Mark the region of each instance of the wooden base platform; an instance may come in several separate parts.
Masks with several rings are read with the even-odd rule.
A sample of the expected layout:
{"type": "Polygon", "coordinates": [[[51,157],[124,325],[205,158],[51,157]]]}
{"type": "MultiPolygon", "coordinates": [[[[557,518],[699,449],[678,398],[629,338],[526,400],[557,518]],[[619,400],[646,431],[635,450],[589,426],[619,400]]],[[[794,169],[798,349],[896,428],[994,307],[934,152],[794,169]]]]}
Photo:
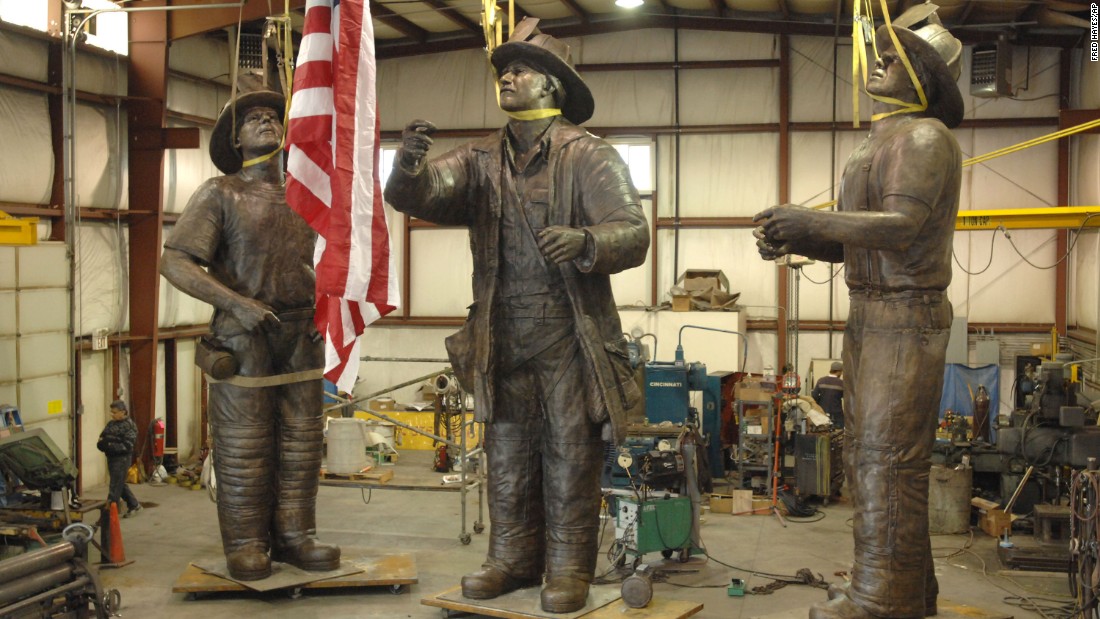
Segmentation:
{"type": "Polygon", "coordinates": [[[296,593],[303,589],[354,588],[387,586],[395,593],[406,592],[409,585],[418,583],[418,575],[413,554],[395,554],[359,555],[345,556],[341,562],[341,569],[332,573],[315,573],[305,572],[284,564],[275,563],[277,569],[272,577],[244,584],[213,573],[191,563],[178,578],[171,591],[178,593],[185,593],[192,597],[196,594],[221,592],[264,591],[291,589],[296,593]],[[299,574],[306,574],[304,582],[299,574]]]}
{"type": "Polygon", "coordinates": [[[338,481],[369,482],[380,484],[385,484],[391,480],[394,476],[393,468],[380,470],[374,469],[358,473],[344,474],[331,473],[325,470],[321,471],[321,480],[338,481]]]}
{"type": "MultiPolygon", "coordinates": [[[[936,619],[1012,619],[1013,615],[990,611],[964,604],[959,604],[940,598],[937,603],[937,611],[936,619]]],[[[806,619],[809,612],[809,607],[805,607],[772,614],[759,616],[751,619],[806,619]]]]}
{"type": "Polygon", "coordinates": [[[594,586],[590,589],[587,606],[573,613],[547,613],[540,608],[540,587],[522,589],[490,600],[472,600],[462,597],[460,585],[431,597],[422,599],[420,604],[442,608],[446,617],[457,617],[472,614],[511,619],[683,619],[699,612],[704,608],[702,603],[654,598],[646,608],[635,609],[627,607],[621,598],[618,586],[594,586]]]}

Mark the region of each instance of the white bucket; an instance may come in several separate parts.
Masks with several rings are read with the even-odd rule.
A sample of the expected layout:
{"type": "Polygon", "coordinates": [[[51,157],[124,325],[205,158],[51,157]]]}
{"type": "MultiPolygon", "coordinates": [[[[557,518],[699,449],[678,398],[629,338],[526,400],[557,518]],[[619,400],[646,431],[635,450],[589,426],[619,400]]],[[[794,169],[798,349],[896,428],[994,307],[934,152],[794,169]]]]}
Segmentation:
{"type": "Polygon", "coordinates": [[[366,423],[363,419],[351,418],[336,418],[329,420],[327,435],[327,471],[330,473],[347,475],[360,472],[370,464],[366,454],[366,423]]]}

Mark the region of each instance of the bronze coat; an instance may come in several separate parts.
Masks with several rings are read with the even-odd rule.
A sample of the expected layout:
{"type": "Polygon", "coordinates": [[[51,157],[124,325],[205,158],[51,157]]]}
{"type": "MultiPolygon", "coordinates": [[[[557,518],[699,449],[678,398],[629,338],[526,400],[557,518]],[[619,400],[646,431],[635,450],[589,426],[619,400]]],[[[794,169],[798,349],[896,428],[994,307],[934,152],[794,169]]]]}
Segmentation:
{"type": "MultiPolygon", "coordinates": [[[[610,420],[615,442],[623,438],[627,411],[640,404],[641,397],[629,365],[623,334],[608,276],[643,263],[649,246],[648,225],[626,166],[612,146],[562,118],[549,127],[551,148],[548,163],[550,224],[586,229],[592,242],[589,264],[581,259],[559,264],[573,311],[578,339],[590,371],[589,389],[594,407],[588,414],[595,423],[610,420]]],[[[465,327],[447,339],[447,349],[460,383],[475,394],[478,421],[492,421],[493,413],[496,347],[509,342],[494,342],[491,336],[500,258],[501,184],[503,129],[486,137],[460,146],[410,174],[397,161],[386,187],[385,198],[397,210],[437,224],[469,227],[473,262],[473,299],[465,327]]]]}

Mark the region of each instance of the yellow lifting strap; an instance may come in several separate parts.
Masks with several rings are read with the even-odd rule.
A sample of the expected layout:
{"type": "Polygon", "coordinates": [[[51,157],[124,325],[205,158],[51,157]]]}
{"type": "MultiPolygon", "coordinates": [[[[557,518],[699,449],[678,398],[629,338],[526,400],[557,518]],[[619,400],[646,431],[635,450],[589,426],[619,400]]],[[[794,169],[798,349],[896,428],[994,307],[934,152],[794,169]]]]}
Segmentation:
{"type": "MultiPolygon", "coordinates": [[[[1052,133],[1012,145],[981,155],[969,158],[962,162],[962,168],[988,161],[995,158],[1013,153],[1048,142],[1070,136],[1081,132],[1100,127],[1100,119],[1096,119],[1052,133]]],[[[831,201],[810,207],[817,210],[829,208],[838,204],[836,199],[831,201]]]]}
{"type": "MultiPolygon", "coordinates": [[[[483,33],[486,41],[486,56],[494,83],[497,105],[500,106],[499,76],[491,62],[491,56],[494,49],[503,43],[503,20],[494,0],[484,0],[482,18],[483,33]]],[[[514,119],[526,121],[543,119],[561,115],[561,110],[556,108],[511,112],[501,109],[505,114],[514,119]]],[[[514,0],[509,0],[509,38],[515,30],[514,12],[514,0]]]]}
{"type": "MultiPolygon", "coordinates": [[[[872,0],[853,0],[853,73],[852,77],[853,97],[853,127],[859,127],[859,84],[863,83],[863,89],[865,93],[870,64],[867,57],[866,48],[869,39],[877,61],[879,54],[873,30],[874,21],[872,0]]],[[[873,115],[872,121],[899,114],[921,112],[928,108],[927,96],[904,49],[896,35],[885,0],[879,0],[884,20],[893,45],[915,88],[919,99],[918,103],[902,101],[894,98],[867,93],[872,99],[898,106],[896,110],[873,115]]]]}
{"type": "MultiPolygon", "coordinates": [[[[282,15],[268,17],[265,26],[265,39],[269,29],[273,27],[276,44],[279,76],[285,99],[283,126],[283,134],[278,148],[264,155],[251,159],[242,162],[242,168],[253,166],[271,159],[284,150],[286,135],[288,129],[293,81],[293,59],[294,59],[291,16],[289,10],[289,0],[284,0],[284,11],[282,15]]],[[[237,52],[239,56],[239,32],[238,30],[237,52]]],[[[234,79],[233,88],[235,97],[236,80],[234,79]]],[[[234,117],[234,132],[236,126],[234,117]]],[[[266,46],[264,51],[266,59],[266,46]]]]}

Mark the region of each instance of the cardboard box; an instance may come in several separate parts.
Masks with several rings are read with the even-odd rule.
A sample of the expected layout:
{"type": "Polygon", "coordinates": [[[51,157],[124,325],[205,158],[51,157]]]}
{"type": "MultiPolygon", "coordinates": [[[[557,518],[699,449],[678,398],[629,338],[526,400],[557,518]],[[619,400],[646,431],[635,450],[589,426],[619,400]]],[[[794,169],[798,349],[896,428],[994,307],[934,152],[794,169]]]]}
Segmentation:
{"type": "Polygon", "coordinates": [[[671,307],[672,311],[681,312],[689,311],[692,309],[691,302],[691,296],[687,294],[679,294],[673,293],[672,296],[671,307]]]}
{"type": "MultiPolygon", "coordinates": [[[[770,515],[771,513],[772,502],[770,497],[757,497],[752,499],[752,510],[753,514],[766,514],[770,515]]],[[[782,510],[782,504],[781,502],[778,504],[782,510]]]]}
{"type": "Polygon", "coordinates": [[[762,382],[746,380],[735,385],[735,399],[748,402],[758,402],[765,403],[770,402],[775,395],[773,391],[766,388],[762,382]]]}
{"type": "Polygon", "coordinates": [[[680,286],[690,294],[697,291],[715,290],[729,292],[729,282],[723,271],[715,269],[687,269],[676,282],[680,286]]]}
{"type": "Polygon", "coordinates": [[[770,434],[770,417],[765,416],[751,417],[746,416],[744,423],[745,433],[749,435],[758,435],[765,436],[770,434]]]}
{"type": "Polygon", "coordinates": [[[752,490],[735,490],[728,494],[711,494],[709,502],[711,513],[727,513],[738,514],[752,510],[752,490]]]}
{"type": "Polygon", "coordinates": [[[1051,357],[1052,353],[1052,345],[1049,341],[1044,343],[1033,343],[1030,348],[1030,353],[1032,356],[1045,357],[1051,357]]]}
{"type": "Polygon", "coordinates": [[[381,412],[394,411],[396,410],[396,403],[394,399],[384,397],[370,400],[368,403],[368,409],[381,412]]]}
{"type": "Polygon", "coordinates": [[[1003,509],[996,503],[977,497],[971,498],[971,505],[978,510],[978,523],[980,528],[989,535],[995,537],[1001,537],[1011,526],[1013,515],[1005,513],[1003,509]]]}

